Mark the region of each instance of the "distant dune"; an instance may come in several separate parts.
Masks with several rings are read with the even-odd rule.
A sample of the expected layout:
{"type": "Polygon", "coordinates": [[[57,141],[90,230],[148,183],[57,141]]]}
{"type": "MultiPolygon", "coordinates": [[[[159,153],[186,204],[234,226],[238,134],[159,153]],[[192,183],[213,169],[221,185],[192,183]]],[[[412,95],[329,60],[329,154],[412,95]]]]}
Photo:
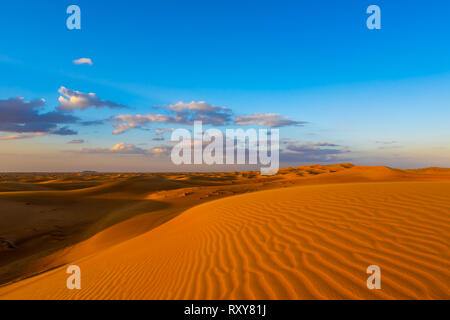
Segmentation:
{"type": "Polygon", "coordinates": [[[29,278],[0,287],[0,299],[450,299],[450,170],[438,168],[404,170],[381,167],[360,167],[349,164],[327,166],[312,166],[284,169],[275,177],[262,177],[255,173],[219,173],[187,174],[50,176],[37,178],[20,176],[7,176],[3,183],[17,190],[23,184],[28,190],[37,185],[45,185],[46,190],[0,192],[0,205],[11,210],[0,213],[3,224],[0,229],[0,277],[6,282],[23,278],[29,278]],[[80,265],[82,272],[82,291],[71,291],[66,288],[66,268],[68,264],[80,265]],[[382,273],[382,289],[373,291],[366,288],[366,267],[373,264],[380,266],[382,273]],[[17,227],[22,220],[26,225],[17,227]]]}

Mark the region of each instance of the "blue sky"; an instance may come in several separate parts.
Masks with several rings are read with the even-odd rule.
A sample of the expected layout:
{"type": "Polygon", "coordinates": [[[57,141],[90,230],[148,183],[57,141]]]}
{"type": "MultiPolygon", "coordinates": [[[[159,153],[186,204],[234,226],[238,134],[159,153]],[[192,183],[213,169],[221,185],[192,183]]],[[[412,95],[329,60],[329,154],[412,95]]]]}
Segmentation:
{"type": "MultiPolygon", "coordinates": [[[[150,159],[139,154],[95,153],[121,143],[148,150],[167,144],[167,141],[154,141],[156,129],[183,127],[187,124],[153,123],[116,135],[110,119],[115,116],[157,113],[153,107],[204,101],[209,105],[229,108],[235,117],[258,114],[279,114],[280,118],[307,123],[303,126],[282,126],[280,135],[305,149],[294,163],[350,161],[357,164],[384,165],[399,167],[450,166],[449,92],[450,76],[450,3],[444,0],[416,1],[203,1],[18,1],[3,3],[0,13],[0,101],[21,96],[25,102],[45,98],[45,105],[36,107],[42,113],[58,110],[61,86],[82,93],[94,93],[99,100],[127,106],[123,109],[107,107],[76,109],[64,113],[80,119],[71,123],[58,123],[58,128],[65,128],[78,133],[74,135],[57,134],[56,128],[41,135],[0,140],[0,171],[59,170],[164,170],[167,159],[150,159]],[[366,26],[366,7],[375,3],[381,8],[382,30],[369,30],[366,26]],[[81,8],[82,30],[66,29],[66,7],[75,3],[81,8]],[[77,65],[72,61],[84,57],[92,59],[93,65],[77,65]],[[329,152],[316,152],[328,148],[313,146],[318,142],[333,144],[329,152]],[[80,122],[105,120],[102,125],[84,126],[80,122]],[[85,140],[79,144],[66,144],[74,140],[85,140]]],[[[0,138],[26,134],[9,129],[0,133],[0,138]]]]}

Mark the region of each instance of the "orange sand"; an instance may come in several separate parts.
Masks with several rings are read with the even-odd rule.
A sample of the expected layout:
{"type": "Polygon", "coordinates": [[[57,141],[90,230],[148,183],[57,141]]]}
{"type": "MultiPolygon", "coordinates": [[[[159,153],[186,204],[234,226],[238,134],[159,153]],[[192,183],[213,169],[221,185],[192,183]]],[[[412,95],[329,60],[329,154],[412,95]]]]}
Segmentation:
{"type": "MultiPolygon", "coordinates": [[[[364,180],[376,180],[380,174],[384,180],[403,180],[399,182],[348,183],[362,175],[353,169],[340,180],[347,182],[297,186],[238,195],[198,205],[145,233],[71,262],[80,266],[82,273],[82,289],[74,292],[66,288],[66,266],[0,288],[0,299],[438,299],[450,299],[450,181],[419,181],[403,178],[403,173],[382,169],[369,171],[364,180]],[[381,266],[382,289],[371,291],[366,288],[366,267],[373,264],[381,266]]],[[[89,241],[79,245],[89,246],[89,241]]]]}

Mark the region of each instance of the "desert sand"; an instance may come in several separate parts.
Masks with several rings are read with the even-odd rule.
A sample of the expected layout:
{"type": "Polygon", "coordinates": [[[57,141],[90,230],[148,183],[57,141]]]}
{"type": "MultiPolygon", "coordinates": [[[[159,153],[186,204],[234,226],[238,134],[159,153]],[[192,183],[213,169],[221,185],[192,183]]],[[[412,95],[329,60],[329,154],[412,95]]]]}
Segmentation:
{"type": "Polygon", "coordinates": [[[349,164],[326,166],[313,166],[283,169],[274,177],[262,177],[255,173],[146,174],[45,174],[2,175],[0,185],[0,284],[0,299],[450,299],[450,170],[435,168],[415,170],[403,170],[384,167],[360,167],[349,164]],[[72,264],[79,265],[82,273],[82,290],[66,289],[66,267],[72,264]],[[368,290],[366,268],[374,264],[380,266],[382,274],[382,290],[368,290]]]}

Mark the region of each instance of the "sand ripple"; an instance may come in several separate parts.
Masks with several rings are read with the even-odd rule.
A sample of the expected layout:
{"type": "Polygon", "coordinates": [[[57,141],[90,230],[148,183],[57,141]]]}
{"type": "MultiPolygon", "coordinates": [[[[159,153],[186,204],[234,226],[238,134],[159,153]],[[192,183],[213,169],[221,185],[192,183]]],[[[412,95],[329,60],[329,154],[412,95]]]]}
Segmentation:
{"type": "Polygon", "coordinates": [[[358,183],[296,187],[245,194],[211,202],[192,208],[172,220],[149,232],[92,256],[75,262],[82,269],[82,291],[67,290],[65,268],[60,268],[0,289],[0,298],[79,299],[437,299],[450,299],[450,182],[383,182],[379,183],[358,183]],[[380,266],[382,274],[382,290],[372,291],[366,288],[366,267],[373,264],[380,266]]]}

